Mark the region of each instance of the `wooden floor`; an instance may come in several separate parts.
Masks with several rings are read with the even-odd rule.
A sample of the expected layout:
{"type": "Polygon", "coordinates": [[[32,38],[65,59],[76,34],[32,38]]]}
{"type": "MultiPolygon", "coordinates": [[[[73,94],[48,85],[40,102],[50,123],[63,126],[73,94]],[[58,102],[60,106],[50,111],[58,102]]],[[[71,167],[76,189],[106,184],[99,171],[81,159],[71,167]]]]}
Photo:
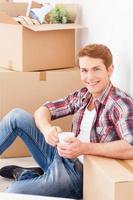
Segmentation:
{"type": "MultiPolygon", "coordinates": [[[[28,167],[34,166],[38,166],[37,165],[33,159],[31,158],[33,157],[25,157],[23,158],[12,158],[0,159],[0,168],[7,165],[16,165],[28,167]]],[[[11,182],[13,180],[7,179],[6,179],[0,176],[0,192],[3,192],[8,186],[11,182]]]]}

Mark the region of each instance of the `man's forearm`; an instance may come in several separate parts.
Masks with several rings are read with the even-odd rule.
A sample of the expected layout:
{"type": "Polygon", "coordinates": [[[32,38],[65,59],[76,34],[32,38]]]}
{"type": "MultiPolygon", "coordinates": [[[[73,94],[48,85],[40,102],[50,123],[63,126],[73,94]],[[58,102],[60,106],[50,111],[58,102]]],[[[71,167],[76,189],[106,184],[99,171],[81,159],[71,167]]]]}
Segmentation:
{"type": "Polygon", "coordinates": [[[92,155],[102,156],[111,158],[122,159],[133,159],[133,147],[124,140],[118,140],[120,141],[115,141],[107,143],[93,143],[85,144],[84,149],[84,154],[87,155],[87,154],[92,155]]]}
{"type": "Polygon", "coordinates": [[[36,125],[43,134],[45,132],[43,131],[47,128],[51,127],[51,115],[49,111],[46,107],[41,106],[34,114],[34,117],[36,125]]]}

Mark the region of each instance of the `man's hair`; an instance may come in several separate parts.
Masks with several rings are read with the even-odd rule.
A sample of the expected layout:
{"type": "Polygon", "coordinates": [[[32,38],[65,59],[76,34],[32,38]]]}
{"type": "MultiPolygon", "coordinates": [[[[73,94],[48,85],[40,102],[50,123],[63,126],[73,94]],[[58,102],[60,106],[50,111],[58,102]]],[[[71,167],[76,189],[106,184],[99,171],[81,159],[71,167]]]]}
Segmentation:
{"type": "Polygon", "coordinates": [[[109,66],[113,63],[113,59],[112,54],[109,48],[106,46],[102,44],[92,44],[88,45],[81,49],[78,54],[78,58],[77,63],[79,67],[79,58],[82,57],[87,56],[93,58],[98,58],[102,59],[104,64],[105,64],[107,70],[109,66]]]}

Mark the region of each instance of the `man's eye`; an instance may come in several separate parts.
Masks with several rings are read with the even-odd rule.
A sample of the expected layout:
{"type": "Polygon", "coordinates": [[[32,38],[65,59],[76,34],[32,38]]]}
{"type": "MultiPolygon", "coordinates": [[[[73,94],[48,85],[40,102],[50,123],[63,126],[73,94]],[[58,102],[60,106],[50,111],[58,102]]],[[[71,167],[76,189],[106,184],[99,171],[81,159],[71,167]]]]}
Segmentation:
{"type": "Polygon", "coordinates": [[[100,68],[95,68],[94,71],[96,71],[100,70],[100,68]]]}
{"type": "Polygon", "coordinates": [[[81,69],[81,72],[89,72],[85,69],[81,69]]]}

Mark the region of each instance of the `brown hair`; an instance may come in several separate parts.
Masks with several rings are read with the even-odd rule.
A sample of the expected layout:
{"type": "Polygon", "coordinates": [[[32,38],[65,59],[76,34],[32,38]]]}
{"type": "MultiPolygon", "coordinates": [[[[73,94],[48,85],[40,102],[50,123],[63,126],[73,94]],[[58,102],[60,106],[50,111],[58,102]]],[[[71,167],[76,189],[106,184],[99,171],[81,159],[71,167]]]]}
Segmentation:
{"type": "Polygon", "coordinates": [[[88,45],[81,49],[78,54],[78,58],[77,63],[79,67],[79,58],[82,57],[86,56],[94,58],[98,58],[102,59],[107,69],[108,69],[109,66],[113,63],[113,59],[112,54],[109,48],[106,46],[102,44],[92,44],[88,45]]]}

